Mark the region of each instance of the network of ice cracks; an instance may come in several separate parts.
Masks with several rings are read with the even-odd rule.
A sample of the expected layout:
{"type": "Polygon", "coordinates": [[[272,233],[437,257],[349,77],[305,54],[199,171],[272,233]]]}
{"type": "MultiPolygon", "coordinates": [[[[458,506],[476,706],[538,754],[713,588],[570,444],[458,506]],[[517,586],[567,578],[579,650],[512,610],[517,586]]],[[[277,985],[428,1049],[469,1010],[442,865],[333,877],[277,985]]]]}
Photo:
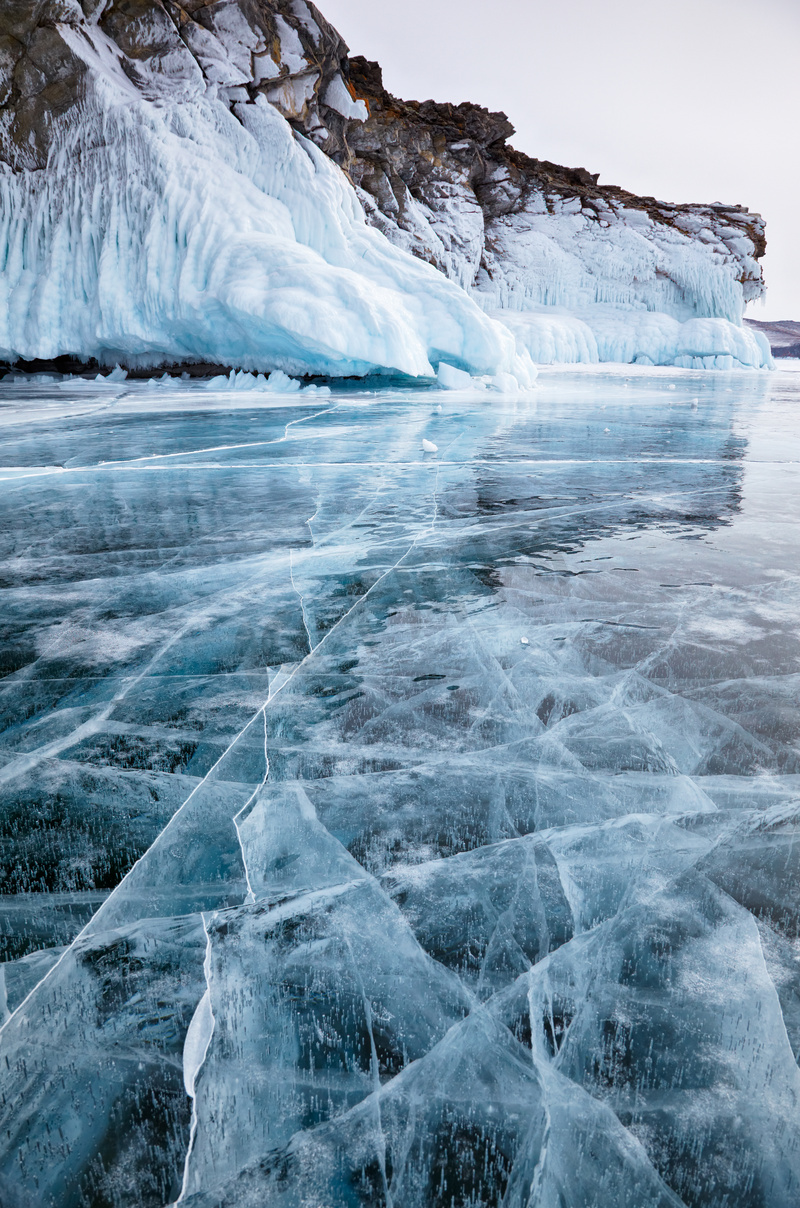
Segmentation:
{"type": "MultiPolygon", "coordinates": [[[[380,371],[430,377],[442,361],[477,376],[512,375],[523,389],[534,379],[533,362],[617,360],[721,368],[770,366],[770,353],[764,338],[741,327],[743,295],[730,263],[720,266],[704,245],[682,234],[663,248],[628,215],[595,240],[582,238],[575,215],[527,215],[503,236],[508,245],[491,290],[484,279],[474,295],[368,226],[361,203],[347,178],[314,144],[296,133],[266,97],[232,106],[199,70],[151,81],[157,99],[146,99],[124,72],[121,53],[96,24],[59,27],[61,37],[88,67],[86,96],[78,112],[54,120],[54,145],[46,170],[16,171],[0,163],[0,359],[48,359],[65,354],[132,366],[201,361],[258,371],[347,376],[380,371]],[[685,298],[688,315],[661,314],[675,294],[685,298]],[[618,304],[589,305],[598,294],[618,304]],[[626,283],[631,275],[645,284],[634,291],[626,283]],[[546,306],[540,315],[537,299],[561,304],[546,306]]],[[[458,245],[458,207],[441,219],[458,245]]]]}
{"type": "Polygon", "coordinates": [[[798,975],[798,730],[797,387],[784,375],[544,375],[536,399],[395,390],[311,396],[135,383],[13,382],[2,385],[3,612],[8,628],[3,702],[2,1027],[0,1034],[0,1202],[17,1206],[324,1206],[604,1208],[793,1208],[800,1183],[800,979],[798,975]]]}

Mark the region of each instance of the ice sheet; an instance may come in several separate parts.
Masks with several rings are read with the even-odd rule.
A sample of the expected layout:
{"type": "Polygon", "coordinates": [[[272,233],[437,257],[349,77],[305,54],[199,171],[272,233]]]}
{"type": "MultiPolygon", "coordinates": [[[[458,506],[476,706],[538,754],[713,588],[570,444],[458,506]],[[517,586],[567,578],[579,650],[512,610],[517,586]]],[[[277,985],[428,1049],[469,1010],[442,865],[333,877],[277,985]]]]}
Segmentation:
{"type": "Polygon", "coordinates": [[[800,1171],[800,979],[798,975],[800,778],[797,375],[583,367],[542,373],[535,396],[471,390],[335,388],[324,397],[266,389],[255,379],[208,390],[202,382],[0,381],[3,659],[0,776],[4,843],[0,868],[0,1201],[55,1208],[87,1204],[260,1208],[276,1205],[591,1205],[595,1208],[793,1208],[800,1171]]]}

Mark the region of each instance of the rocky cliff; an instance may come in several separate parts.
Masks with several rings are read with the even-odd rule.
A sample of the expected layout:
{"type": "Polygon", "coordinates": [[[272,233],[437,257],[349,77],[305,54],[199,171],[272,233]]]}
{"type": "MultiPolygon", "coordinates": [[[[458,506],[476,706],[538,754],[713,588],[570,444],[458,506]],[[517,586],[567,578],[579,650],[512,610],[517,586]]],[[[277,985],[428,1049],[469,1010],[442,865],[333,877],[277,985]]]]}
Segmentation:
{"type": "Polygon", "coordinates": [[[354,57],[345,68],[355,94],[368,100],[371,117],[364,123],[347,123],[348,154],[332,148],[357,184],[371,219],[391,238],[428,259],[466,287],[473,286],[505,305],[530,301],[551,304],[606,302],[650,303],[679,317],[697,314],[741,318],[741,303],[760,296],[764,288],[759,260],[766,248],[763,219],[740,206],[667,205],[652,198],[639,198],[615,186],[600,186],[596,175],[529,158],[507,144],[514,131],[505,114],[489,112],[471,104],[450,105],[398,101],[384,90],[379,65],[354,57]],[[693,266],[686,253],[699,251],[713,266],[719,280],[705,292],[690,277],[693,266]],[[607,253],[610,245],[620,254],[613,281],[609,280],[607,253]]]}
{"type": "MultiPolygon", "coordinates": [[[[689,363],[733,357],[735,363],[760,363],[753,336],[740,327],[744,305],[764,291],[759,260],[765,248],[763,220],[739,206],[670,205],[600,184],[591,173],[529,158],[508,145],[513,129],[506,116],[469,104],[449,105],[399,101],[384,89],[379,66],[348,54],[348,47],[311,2],[295,0],[5,0],[0,15],[0,155],[12,177],[52,176],[65,146],[82,159],[96,151],[104,139],[123,137],[109,130],[108,113],[138,106],[142,121],[170,109],[172,132],[197,140],[179,113],[201,103],[223,109],[252,134],[251,111],[266,105],[285,119],[295,136],[314,145],[349,178],[368,222],[396,247],[435,267],[488,311],[546,312],[548,327],[539,322],[531,351],[541,353],[542,331],[553,341],[557,359],[638,359],[689,363]],[[608,307],[633,315],[623,338],[607,339],[608,307]],[[742,334],[734,335],[720,325],[685,328],[694,320],[726,320],[742,334]],[[643,324],[642,314],[665,315],[661,325],[643,324]],[[578,350],[573,358],[557,356],[565,342],[578,350]],[[555,326],[549,317],[566,311],[570,320],[555,326]]],[[[4,208],[19,206],[7,189],[4,208]]]]}

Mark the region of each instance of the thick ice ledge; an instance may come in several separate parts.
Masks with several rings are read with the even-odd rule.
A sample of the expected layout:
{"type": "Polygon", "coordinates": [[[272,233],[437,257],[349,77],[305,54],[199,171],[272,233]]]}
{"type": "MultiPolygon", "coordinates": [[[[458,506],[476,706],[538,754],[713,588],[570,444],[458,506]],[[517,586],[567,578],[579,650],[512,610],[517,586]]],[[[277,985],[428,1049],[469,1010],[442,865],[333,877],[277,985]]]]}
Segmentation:
{"type": "Polygon", "coordinates": [[[538,364],[614,362],[650,366],[669,366],[692,369],[774,368],[768,341],[763,334],[721,318],[694,318],[682,321],[664,313],[605,305],[596,305],[571,312],[563,308],[540,307],[530,310],[503,310],[491,312],[515,334],[518,343],[538,364]]]}

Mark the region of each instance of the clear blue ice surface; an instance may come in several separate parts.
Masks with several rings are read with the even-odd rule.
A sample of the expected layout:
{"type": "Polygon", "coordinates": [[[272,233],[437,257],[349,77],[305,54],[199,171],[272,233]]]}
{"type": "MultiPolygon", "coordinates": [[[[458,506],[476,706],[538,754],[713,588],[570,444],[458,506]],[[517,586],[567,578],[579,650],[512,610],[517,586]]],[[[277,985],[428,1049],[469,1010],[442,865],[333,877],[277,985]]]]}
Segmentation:
{"type": "Polygon", "coordinates": [[[5,379],[0,385],[2,656],[0,935],[0,1202],[4,1208],[154,1208],[179,1201],[195,1208],[478,1208],[796,1208],[800,1200],[800,708],[800,374],[546,370],[530,396],[339,385],[330,396],[218,393],[193,384],[5,379]]]}

